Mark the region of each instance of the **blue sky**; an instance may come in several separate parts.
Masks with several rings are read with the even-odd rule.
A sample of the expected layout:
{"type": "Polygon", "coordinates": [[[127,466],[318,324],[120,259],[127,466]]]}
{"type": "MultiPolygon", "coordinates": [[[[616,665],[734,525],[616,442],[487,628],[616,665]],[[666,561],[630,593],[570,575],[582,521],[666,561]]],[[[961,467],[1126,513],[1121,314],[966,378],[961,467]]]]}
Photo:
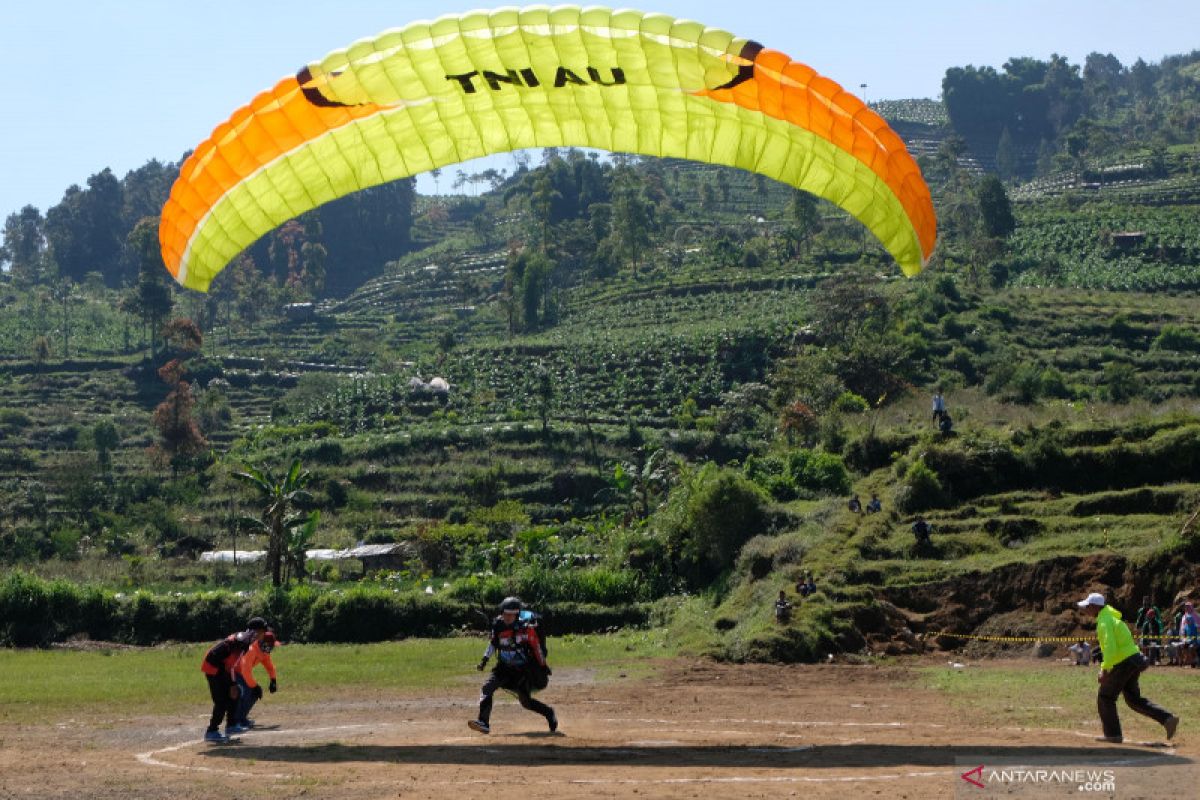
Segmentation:
{"type": "MultiPolygon", "coordinates": [[[[313,1],[223,0],[183,3],[172,0],[0,0],[0,67],[5,78],[0,111],[0,219],[29,202],[44,210],[59,200],[66,187],[110,166],[119,177],[151,158],[175,161],[257,92],[331,50],[411,21],[488,5],[456,0],[313,1]]],[[[1089,51],[1111,52],[1128,65],[1138,57],[1151,61],[1200,47],[1200,3],[1195,0],[1009,0],[990,2],[808,2],[804,0],[717,2],[710,0],[636,0],[635,7],[690,18],[752,38],[804,62],[851,89],[867,83],[867,100],[938,96],[945,68],[969,64],[998,66],[1011,56],[1047,57],[1055,51],[1080,64],[1089,51]]],[[[420,189],[433,189],[426,177],[420,189]]]]}

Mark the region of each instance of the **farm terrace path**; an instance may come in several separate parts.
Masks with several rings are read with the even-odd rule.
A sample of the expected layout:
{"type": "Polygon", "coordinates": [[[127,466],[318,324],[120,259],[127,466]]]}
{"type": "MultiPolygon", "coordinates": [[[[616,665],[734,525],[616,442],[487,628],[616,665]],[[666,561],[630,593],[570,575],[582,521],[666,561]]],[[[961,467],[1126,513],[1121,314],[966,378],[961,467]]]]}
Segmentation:
{"type": "MultiPolygon", "coordinates": [[[[1169,750],[1096,745],[1094,720],[1073,720],[1057,730],[1004,727],[930,689],[916,688],[911,666],[796,666],[726,665],[677,659],[647,677],[598,682],[588,670],[567,671],[543,696],[559,710],[561,733],[549,735],[541,720],[505,697],[496,704],[491,736],[475,735],[464,724],[475,712],[476,674],[465,676],[461,691],[440,689],[429,696],[392,692],[337,694],[318,704],[292,705],[264,700],[255,713],[266,728],[244,735],[238,744],[211,746],[198,741],[207,714],[205,687],[197,674],[195,715],[166,717],[137,716],[137,708],[114,709],[112,717],[79,717],[0,729],[0,798],[160,798],[208,800],[214,796],[245,798],[466,798],[513,792],[524,798],[691,798],[711,795],[761,798],[875,796],[894,798],[952,797],[959,779],[954,757],[1051,759],[1065,769],[1073,763],[1131,765],[1153,778],[1154,796],[1192,796],[1200,747],[1187,741],[1169,750]]],[[[1090,713],[1090,700],[1078,704],[1090,713]]]]}

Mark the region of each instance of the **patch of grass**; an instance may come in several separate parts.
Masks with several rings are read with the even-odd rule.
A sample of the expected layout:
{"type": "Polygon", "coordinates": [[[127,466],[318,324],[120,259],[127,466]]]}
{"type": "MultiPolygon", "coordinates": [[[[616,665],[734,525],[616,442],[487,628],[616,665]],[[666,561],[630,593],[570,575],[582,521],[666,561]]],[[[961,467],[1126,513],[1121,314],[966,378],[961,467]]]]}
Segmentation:
{"type": "MultiPolygon", "coordinates": [[[[209,706],[207,688],[199,666],[208,645],[173,645],[153,648],[92,651],[44,650],[0,650],[0,672],[9,677],[0,684],[0,724],[51,722],[68,716],[87,715],[169,714],[209,706]]],[[[472,685],[480,675],[473,669],[486,645],[482,636],[435,640],[419,639],[364,645],[284,645],[274,653],[281,689],[270,701],[286,704],[312,702],[344,690],[410,691],[472,685]]],[[[554,637],[550,641],[550,664],[557,669],[592,668],[598,680],[609,680],[622,673],[638,675],[653,669],[653,660],[675,654],[661,630],[648,630],[599,635],[554,637]]]]}
{"type": "MultiPolygon", "coordinates": [[[[944,693],[954,706],[990,727],[1076,728],[1099,727],[1095,704],[1097,668],[1072,668],[1057,661],[1015,663],[1011,665],[988,664],[957,669],[946,667],[923,667],[914,672],[918,685],[944,693]]],[[[1144,695],[1184,719],[1195,719],[1200,712],[1200,698],[1194,691],[1196,674],[1189,669],[1160,667],[1149,670],[1139,680],[1144,695]]],[[[1161,739],[1163,730],[1157,724],[1130,711],[1123,701],[1118,703],[1125,735],[1161,739]]]]}

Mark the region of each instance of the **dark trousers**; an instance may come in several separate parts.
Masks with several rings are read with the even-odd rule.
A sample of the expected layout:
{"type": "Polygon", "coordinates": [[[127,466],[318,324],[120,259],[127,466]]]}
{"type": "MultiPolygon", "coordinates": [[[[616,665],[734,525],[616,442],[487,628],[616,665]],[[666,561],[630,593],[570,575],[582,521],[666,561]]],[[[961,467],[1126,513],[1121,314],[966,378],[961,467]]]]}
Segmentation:
{"type": "Polygon", "coordinates": [[[230,687],[234,685],[226,671],[222,671],[216,675],[206,675],[213,704],[213,709],[207,732],[218,731],[222,718],[226,718],[226,724],[231,725],[236,722],[237,706],[237,699],[230,699],[230,687]]]}
{"type": "Polygon", "coordinates": [[[238,723],[244,724],[248,718],[251,711],[257,701],[257,697],[254,691],[248,685],[239,673],[236,680],[239,691],[239,698],[236,702],[237,706],[237,710],[235,716],[238,723]]]}
{"type": "Polygon", "coordinates": [[[1122,737],[1122,732],[1116,704],[1118,696],[1123,695],[1128,706],[1135,712],[1147,716],[1161,724],[1170,718],[1172,714],[1143,697],[1140,692],[1139,683],[1139,676],[1147,667],[1146,658],[1140,654],[1135,654],[1114,666],[1100,686],[1097,699],[1098,712],[1102,723],[1104,736],[1109,737],[1122,737]]]}
{"type": "Polygon", "coordinates": [[[523,708],[537,713],[549,720],[553,714],[553,708],[533,698],[528,686],[527,677],[524,670],[511,668],[499,663],[493,670],[481,688],[478,719],[485,724],[489,723],[494,693],[499,689],[505,689],[514,692],[523,708]]]}

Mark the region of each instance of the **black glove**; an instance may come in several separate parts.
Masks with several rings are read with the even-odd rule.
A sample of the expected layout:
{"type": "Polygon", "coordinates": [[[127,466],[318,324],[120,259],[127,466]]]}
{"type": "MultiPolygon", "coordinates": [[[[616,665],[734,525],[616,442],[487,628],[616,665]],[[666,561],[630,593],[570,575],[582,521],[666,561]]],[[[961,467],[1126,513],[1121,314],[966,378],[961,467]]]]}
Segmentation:
{"type": "Polygon", "coordinates": [[[477,671],[483,671],[488,663],[488,658],[484,656],[476,666],[477,671]]]}
{"type": "Polygon", "coordinates": [[[261,700],[263,696],[263,690],[261,685],[257,685],[251,690],[256,700],[261,700]]]}
{"type": "MultiPolygon", "coordinates": [[[[274,678],[272,678],[269,683],[269,689],[270,693],[274,694],[278,689],[277,680],[274,678]]],[[[261,698],[261,689],[260,691],[260,700],[261,698]]]]}

